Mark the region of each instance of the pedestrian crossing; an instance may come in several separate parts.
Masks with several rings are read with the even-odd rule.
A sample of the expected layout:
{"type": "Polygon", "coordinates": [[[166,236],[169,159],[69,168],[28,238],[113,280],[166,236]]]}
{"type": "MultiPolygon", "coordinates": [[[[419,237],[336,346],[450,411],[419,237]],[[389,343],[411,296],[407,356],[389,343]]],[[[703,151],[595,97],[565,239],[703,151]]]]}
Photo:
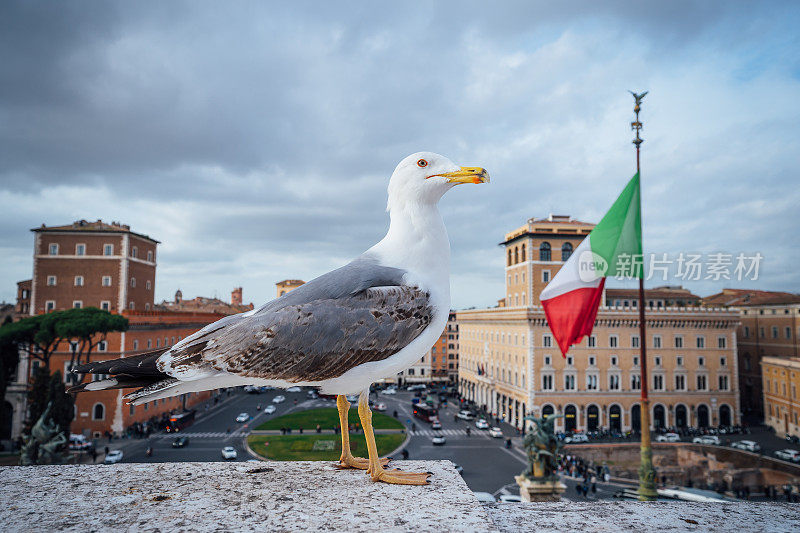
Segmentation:
{"type": "Polygon", "coordinates": [[[188,432],[170,433],[153,435],[149,438],[173,439],[180,437],[186,437],[190,439],[197,438],[216,438],[243,437],[248,433],[241,431],[236,431],[231,433],[223,432],[188,432]]]}
{"type": "MultiPolygon", "coordinates": [[[[441,430],[419,429],[416,431],[410,431],[411,436],[419,436],[432,437],[438,435],[457,437],[466,437],[466,430],[462,429],[443,429],[441,430]]],[[[491,438],[487,432],[478,430],[471,430],[470,437],[476,437],[491,438]]]]}

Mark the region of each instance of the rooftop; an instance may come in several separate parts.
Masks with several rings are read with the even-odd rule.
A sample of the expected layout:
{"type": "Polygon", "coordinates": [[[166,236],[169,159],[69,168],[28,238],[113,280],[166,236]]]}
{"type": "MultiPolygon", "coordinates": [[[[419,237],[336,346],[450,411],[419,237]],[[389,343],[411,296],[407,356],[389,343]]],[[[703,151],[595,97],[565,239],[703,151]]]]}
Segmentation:
{"type": "Polygon", "coordinates": [[[169,301],[165,300],[158,304],[153,305],[156,311],[165,311],[177,313],[211,313],[228,315],[235,314],[251,310],[254,308],[253,303],[238,305],[223,301],[217,298],[210,298],[199,296],[191,300],[169,301]]]}
{"type": "Polygon", "coordinates": [[[733,306],[740,307],[766,305],[800,304],[800,294],[796,294],[787,292],[755,290],[751,289],[734,289],[728,288],[719,293],[702,298],[703,305],[710,306],[733,306]]]}
{"type": "Polygon", "coordinates": [[[704,503],[670,502],[642,503],[634,501],[480,504],[449,461],[398,461],[402,469],[433,472],[429,486],[402,486],[374,483],[361,471],[337,471],[330,462],[177,463],[11,467],[0,467],[0,522],[9,531],[57,530],[104,531],[278,531],[310,530],[329,531],[569,531],[577,530],[602,531],[796,531],[800,529],[800,509],[797,505],[777,503],[704,503]]]}
{"type": "MultiPolygon", "coordinates": [[[[649,289],[645,289],[645,297],[650,298],[665,299],[669,300],[673,299],[692,300],[698,301],[702,298],[681,286],[662,286],[649,289]]],[[[607,288],[606,291],[607,298],[628,298],[637,299],[639,294],[637,288],[607,288]]]]}
{"type": "Polygon", "coordinates": [[[525,225],[519,227],[505,234],[505,239],[501,244],[507,244],[525,235],[534,235],[538,234],[571,236],[576,235],[584,236],[589,234],[596,224],[580,221],[572,218],[568,215],[557,215],[551,214],[547,217],[543,218],[529,218],[525,225]]]}
{"type": "Polygon", "coordinates": [[[131,230],[129,225],[114,221],[110,223],[103,222],[101,219],[92,222],[81,219],[68,225],[54,226],[47,226],[43,223],[40,227],[31,229],[34,232],[73,232],[77,231],[82,232],[119,233],[128,233],[151,241],[156,243],[160,242],[144,234],[136,233],[131,230]]]}

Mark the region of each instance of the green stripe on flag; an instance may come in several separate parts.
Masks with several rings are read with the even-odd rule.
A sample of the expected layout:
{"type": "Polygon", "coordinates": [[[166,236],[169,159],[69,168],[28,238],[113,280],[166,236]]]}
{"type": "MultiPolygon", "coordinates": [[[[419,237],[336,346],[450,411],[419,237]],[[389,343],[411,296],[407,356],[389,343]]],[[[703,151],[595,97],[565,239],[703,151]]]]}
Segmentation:
{"type": "Polygon", "coordinates": [[[590,234],[589,238],[592,252],[602,257],[607,263],[608,269],[605,275],[638,278],[642,277],[642,244],[641,221],[640,182],[638,171],[628,183],[610,209],[590,234]]]}

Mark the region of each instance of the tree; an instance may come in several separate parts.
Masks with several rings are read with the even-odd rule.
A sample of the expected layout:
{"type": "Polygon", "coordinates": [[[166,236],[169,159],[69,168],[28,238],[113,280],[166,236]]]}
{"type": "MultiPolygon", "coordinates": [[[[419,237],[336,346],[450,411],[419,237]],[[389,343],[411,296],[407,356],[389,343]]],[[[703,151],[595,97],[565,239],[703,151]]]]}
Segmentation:
{"type": "MultiPolygon", "coordinates": [[[[9,339],[2,339],[0,342],[0,438],[5,438],[4,434],[10,426],[11,422],[7,417],[7,413],[5,408],[3,402],[8,384],[12,381],[19,362],[18,344],[9,339]]],[[[11,316],[7,316],[3,324],[4,327],[12,322],[11,316]]]]}
{"type": "Polygon", "coordinates": [[[39,366],[34,371],[28,394],[28,419],[26,422],[26,427],[28,431],[36,422],[45,410],[49,401],[50,377],[48,370],[43,366],[39,366]]]}
{"type": "Polygon", "coordinates": [[[50,359],[62,340],[55,331],[55,326],[64,311],[27,317],[15,322],[7,323],[0,327],[0,344],[7,343],[14,343],[26,349],[30,359],[39,359],[45,368],[49,369],[50,359]]]}
{"type": "Polygon", "coordinates": [[[41,416],[47,407],[48,403],[52,403],[50,417],[67,436],[70,432],[70,425],[74,417],[74,400],[72,395],[66,393],[61,372],[56,370],[51,376],[45,367],[41,366],[35,370],[32,383],[28,393],[29,418],[26,425],[29,430],[41,416]]]}

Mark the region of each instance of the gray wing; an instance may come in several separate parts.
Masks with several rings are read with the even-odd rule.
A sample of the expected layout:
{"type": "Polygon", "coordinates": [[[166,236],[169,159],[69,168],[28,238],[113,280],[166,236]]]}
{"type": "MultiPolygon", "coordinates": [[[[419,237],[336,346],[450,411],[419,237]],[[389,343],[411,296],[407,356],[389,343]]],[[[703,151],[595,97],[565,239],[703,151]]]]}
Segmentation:
{"type": "Polygon", "coordinates": [[[428,293],[409,286],[371,288],[339,298],[322,298],[295,305],[287,305],[266,313],[257,313],[222,330],[200,350],[186,350],[171,355],[169,366],[179,372],[188,371],[199,366],[249,377],[284,380],[292,382],[325,380],[340,376],[348,370],[363,363],[383,360],[398,352],[421,334],[434,317],[428,293]]]}

